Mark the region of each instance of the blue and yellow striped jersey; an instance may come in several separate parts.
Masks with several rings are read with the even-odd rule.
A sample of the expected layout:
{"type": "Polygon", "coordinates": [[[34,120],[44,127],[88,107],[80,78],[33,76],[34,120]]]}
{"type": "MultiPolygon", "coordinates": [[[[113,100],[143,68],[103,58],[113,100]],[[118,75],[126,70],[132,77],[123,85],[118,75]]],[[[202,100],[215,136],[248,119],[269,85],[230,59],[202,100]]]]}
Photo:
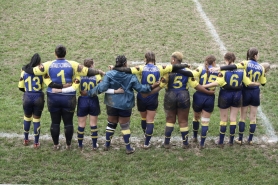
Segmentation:
{"type": "Polygon", "coordinates": [[[22,70],[20,80],[18,84],[19,89],[20,88],[24,88],[25,90],[25,92],[42,92],[43,88],[43,78],[42,76],[38,76],[31,74],[26,73],[23,71],[22,70]]]}

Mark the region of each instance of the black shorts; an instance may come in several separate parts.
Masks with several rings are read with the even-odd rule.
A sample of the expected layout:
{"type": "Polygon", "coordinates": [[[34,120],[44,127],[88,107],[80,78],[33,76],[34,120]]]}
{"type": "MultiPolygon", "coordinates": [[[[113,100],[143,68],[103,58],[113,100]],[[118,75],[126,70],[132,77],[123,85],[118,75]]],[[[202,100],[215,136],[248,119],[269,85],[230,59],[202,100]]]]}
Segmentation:
{"type": "Polygon", "coordinates": [[[112,107],[106,105],[107,113],[108,116],[112,116],[123,117],[130,117],[132,112],[132,109],[126,110],[119,109],[112,107]]]}
{"type": "Polygon", "coordinates": [[[42,92],[25,92],[23,96],[23,106],[24,114],[27,115],[33,115],[38,116],[40,117],[42,113],[44,106],[44,93],[42,92]]]}
{"type": "Polygon", "coordinates": [[[178,90],[174,91],[166,91],[164,98],[164,109],[167,110],[187,109],[190,108],[190,100],[189,91],[187,90],[178,90]]]}

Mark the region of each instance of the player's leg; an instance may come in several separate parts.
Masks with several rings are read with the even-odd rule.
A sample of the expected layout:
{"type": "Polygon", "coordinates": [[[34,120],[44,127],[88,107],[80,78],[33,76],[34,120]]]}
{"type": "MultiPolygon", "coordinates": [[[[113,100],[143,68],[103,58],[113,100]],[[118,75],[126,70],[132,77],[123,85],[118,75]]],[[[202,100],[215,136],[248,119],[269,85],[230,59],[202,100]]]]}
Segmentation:
{"type": "Polygon", "coordinates": [[[200,147],[201,149],[204,148],[205,142],[207,135],[208,132],[210,119],[211,113],[204,110],[202,111],[201,126],[202,124],[201,132],[201,136],[200,147]]]}
{"type": "Polygon", "coordinates": [[[149,146],[150,141],[153,134],[154,126],[154,119],[156,114],[156,110],[147,110],[146,123],[146,132],[145,137],[146,135],[144,146],[147,147],[149,146]]]}
{"type": "Polygon", "coordinates": [[[92,149],[95,150],[98,148],[97,142],[98,138],[98,128],[97,126],[98,116],[94,116],[90,115],[90,125],[91,131],[92,145],[92,149]]]}
{"type": "MultiPolygon", "coordinates": [[[[82,151],[83,147],[83,143],[84,135],[86,124],[86,122],[87,116],[82,116],[84,117],[78,116],[78,124],[77,133],[78,145],[79,149],[81,149],[82,151]]],[[[80,110],[79,108],[78,113],[80,110]]]]}
{"type": "Polygon", "coordinates": [[[197,136],[198,138],[198,132],[200,125],[201,112],[196,112],[194,111],[192,126],[193,130],[193,142],[197,142],[198,141],[197,136]]]}
{"type": "Polygon", "coordinates": [[[251,144],[252,146],[252,141],[254,133],[255,133],[256,127],[256,119],[257,111],[258,107],[256,106],[250,106],[250,117],[249,115],[250,121],[249,136],[248,140],[248,144],[251,144]]]}
{"type": "Polygon", "coordinates": [[[141,127],[144,134],[145,136],[145,134],[147,123],[146,121],[147,111],[143,111],[145,112],[140,112],[141,118],[141,127]]]}
{"type": "Polygon", "coordinates": [[[230,110],[230,137],[229,144],[232,145],[233,145],[234,138],[235,134],[236,126],[236,121],[238,113],[240,109],[240,107],[231,107],[230,110]]]}
{"type": "Polygon", "coordinates": [[[74,131],[73,122],[73,120],[74,112],[72,111],[63,110],[62,113],[62,117],[64,124],[64,132],[66,140],[66,146],[67,144],[66,148],[69,149],[71,148],[71,143],[74,131]]]}
{"type": "Polygon", "coordinates": [[[177,110],[165,110],[166,116],[166,121],[165,132],[164,147],[166,148],[170,148],[170,143],[171,135],[174,129],[174,125],[176,121],[177,110]]]}
{"type": "Polygon", "coordinates": [[[229,108],[224,109],[220,108],[220,127],[219,132],[220,132],[219,136],[219,140],[217,144],[221,147],[225,146],[224,145],[224,139],[227,125],[228,117],[228,112],[229,108]]]}
{"type": "Polygon", "coordinates": [[[178,109],[177,112],[178,121],[180,129],[181,136],[183,141],[183,148],[188,148],[189,144],[188,143],[188,135],[189,131],[188,124],[188,120],[189,108],[185,108],[187,109],[178,109]]]}
{"type": "Polygon", "coordinates": [[[110,146],[111,142],[112,139],[115,131],[116,130],[119,119],[119,118],[118,114],[117,109],[114,108],[109,106],[106,106],[108,118],[107,120],[108,124],[107,122],[106,133],[106,141],[104,147],[105,147],[104,150],[108,150],[110,146]]]}
{"type": "Polygon", "coordinates": [[[245,129],[245,121],[247,116],[248,106],[244,106],[240,108],[240,120],[238,124],[239,136],[237,140],[235,140],[236,142],[237,143],[241,145],[243,142],[243,136],[245,129]]]}
{"type": "Polygon", "coordinates": [[[59,143],[60,127],[62,113],[60,109],[60,111],[52,112],[50,112],[51,120],[52,123],[50,129],[51,135],[54,145],[54,149],[59,149],[59,143]]]}
{"type": "Polygon", "coordinates": [[[132,110],[131,109],[129,110],[120,110],[119,115],[119,122],[121,127],[121,131],[123,135],[123,139],[126,146],[126,154],[129,154],[134,153],[135,149],[131,147],[130,140],[131,133],[130,128],[130,118],[132,110]]]}
{"type": "Polygon", "coordinates": [[[29,145],[30,140],[29,139],[29,133],[32,119],[33,109],[32,97],[29,97],[28,94],[30,93],[26,92],[25,92],[23,96],[23,108],[24,112],[23,125],[24,136],[23,145],[25,145],[25,146],[29,145]]]}
{"type": "Polygon", "coordinates": [[[40,133],[40,127],[41,129],[40,124],[41,126],[40,121],[40,120],[44,106],[44,94],[42,93],[41,92],[39,96],[38,94],[38,97],[35,102],[33,116],[34,133],[34,148],[36,148],[36,149],[40,147],[39,139],[40,133]]]}

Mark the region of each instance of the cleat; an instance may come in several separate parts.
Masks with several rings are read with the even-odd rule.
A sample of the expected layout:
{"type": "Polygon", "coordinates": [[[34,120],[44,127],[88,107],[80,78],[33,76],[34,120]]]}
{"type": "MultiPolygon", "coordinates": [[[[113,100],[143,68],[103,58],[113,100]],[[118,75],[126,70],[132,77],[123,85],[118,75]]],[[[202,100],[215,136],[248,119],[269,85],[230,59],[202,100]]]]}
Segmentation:
{"type": "Polygon", "coordinates": [[[219,141],[215,141],[215,145],[216,143],[217,147],[222,148],[224,148],[224,144],[219,144],[219,141]]]}
{"type": "Polygon", "coordinates": [[[147,150],[147,149],[151,148],[151,144],[147,145],[143,145],[142,148],[147,150]]]}
{"type": "Polygon", "coordinates": [[[249,145],[253,145],[253,142],[248,140],[247,143],[249,145]]]}
{"type": "Polygon", "coordinates": [[[229,143],[231,142],[227,143],[230,145],[228,146],[233,146],[233,143],[229,143]]]}
{"type": "Polygon", "coordinates": [[[183,144],[182,148],[184,149],[188,149],[189,148],[189,144],[185,145],[183,144]]]}
{"type": "Polygon", "coordinates": [[[172,147],[170,146],[172,145],[163,143],[162,146],[166,149],[170,149],[172,147]]]}
{"type": "Polygon", "coordinates": [[[23,145],[28,146],[30,142],[30,140],[25,140],[24,138],[23,145]]]}
{"type": "Polygon", "coordinates": [[[205,147],[204,145],[199,145],[199,149],[201,150],[206,148],[205,147]]]}
{"type": "Polygon", "coordinates": [[[54,145],[53,148],[54,151],[58,151],[60,149],[61,145],[59,143],[58,145],[54,145]]]}
{"type": "Polygon", "coordinates": [[[84,148],[83,145],[82,146],[78,146],[78,149],[81,151],[83,151],[84,148]]]}
{"type": "Polygon", "coordinates": [[[71,145],[67,145],[66,148],[66,150],[70,150],[71,149],[71,145]]]}
{"type": "Polygon", "coordinates": [[[108,146],[104,145],[104,149],[102,150],[107,151],[110,149],[110,146],[108,146]]]}
{"type": "Polygon", "coordinates": [[[135,152],[135,148],[131,148],[130,150],[126,149],[126,154],[133,154],[135,152]]]}
{"type": "Polygon", "coordinates": [[[40,147],[40,143],[36,143],[33,145],[34,149],[39,149],[40,147]]]}
{"type": "Polygon", "coordinates": [[[198,143],[198,139],[194,137],[193,136],[192,142],[196,143],[197,141],[198,143]]]}
{"type": "Polygon", "coordinates": [[[96,147],[93,147],[92,145],[92,151],[96,151],[99,147],[98,143],[97,145],[96,143],[96,147]]]}
{"type": "Polygon", "coordinates": [[[235,142],[240,145],[243,145],[243,141],[238,139],[236,139],[235,142]]]}

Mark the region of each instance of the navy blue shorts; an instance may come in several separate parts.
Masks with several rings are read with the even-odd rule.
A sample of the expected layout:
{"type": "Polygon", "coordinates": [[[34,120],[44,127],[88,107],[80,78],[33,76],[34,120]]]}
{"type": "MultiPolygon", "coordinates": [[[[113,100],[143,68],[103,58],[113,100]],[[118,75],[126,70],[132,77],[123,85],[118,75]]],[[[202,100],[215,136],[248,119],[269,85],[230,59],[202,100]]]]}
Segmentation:
{"type": "Polygon", "coordinates": [[[76,103],[76,95],[63,95],[56,93],[51,93],[47,92],[47,100],[48,108],[49,112],[57,112],[63,110],[67,111],[68,112],[73,112],[75,111],[76,103]]]}
{"type": "Polygon", "coordinates": [[[214,109],[215,95],[208,95],[204,93],[197,91],[193,94],[193,104],[192,106],[194,111],[197,112],[201,112],[203,110],[210,113],[213,112],[214,109]]]}
{"type": "Polygon", "coordinates": [[[88,115],[88,114],[92,116],[98,116],[100,113],[100,109],[99,100],[97,96],[93,97],[81,96],[80,95],[78,99],[77,110],[77,116],[79,117],[83,117],[88,115]]]}
{"type": "Polygon", "coordinates": [[[174,91],[166,91],[164,98],[164,109],[166,110],[170,110],[185,109],[190,108],[190,100],[189,91],[185,90],[176,90],[174,91]]]}
{"type": "Polygon", "coordinates": [[[38,116],[40,117],[42,113],[44,106],[44,93],[42,92],[25,92],[23,95],[23,106],[24,114],[27,115],[33,115],[38,116]]]}
{"type": "Polygon", "coordinates": [[[108,116],[112,116],[123,117],[130,117],[132,112],[132,109],[126,110],[119,109],[111,107],[106,105],[107,113],[108,116]]]}
{"type": "Polygon", "coordinates": [[[219,93],[218,102],[218,107],[222,109],[226,109],[230,107],[241,107],[242,105],[242,91],[240,90],[236,91],[230,90],[223,90],[221,89],[219,93]]]}
{"type": "Polygon", "coordinates": [[[138,111],[143,112],[147,111],[148,110],[152,111],[156,111],[158,107],[158,94],[153,94],[155,95],[151,95],[145,98],[142,98],[139,94],[137,97],[137,107],[138,111]]]}
{"type": "Polygon", "coordinates": [[[260,90],[259,88],[255,88],[253,89],[243,89],[242,92],[242,106],[250,106],[248,105],[255,106],[259,106],[260,104],[260,90]]]}

